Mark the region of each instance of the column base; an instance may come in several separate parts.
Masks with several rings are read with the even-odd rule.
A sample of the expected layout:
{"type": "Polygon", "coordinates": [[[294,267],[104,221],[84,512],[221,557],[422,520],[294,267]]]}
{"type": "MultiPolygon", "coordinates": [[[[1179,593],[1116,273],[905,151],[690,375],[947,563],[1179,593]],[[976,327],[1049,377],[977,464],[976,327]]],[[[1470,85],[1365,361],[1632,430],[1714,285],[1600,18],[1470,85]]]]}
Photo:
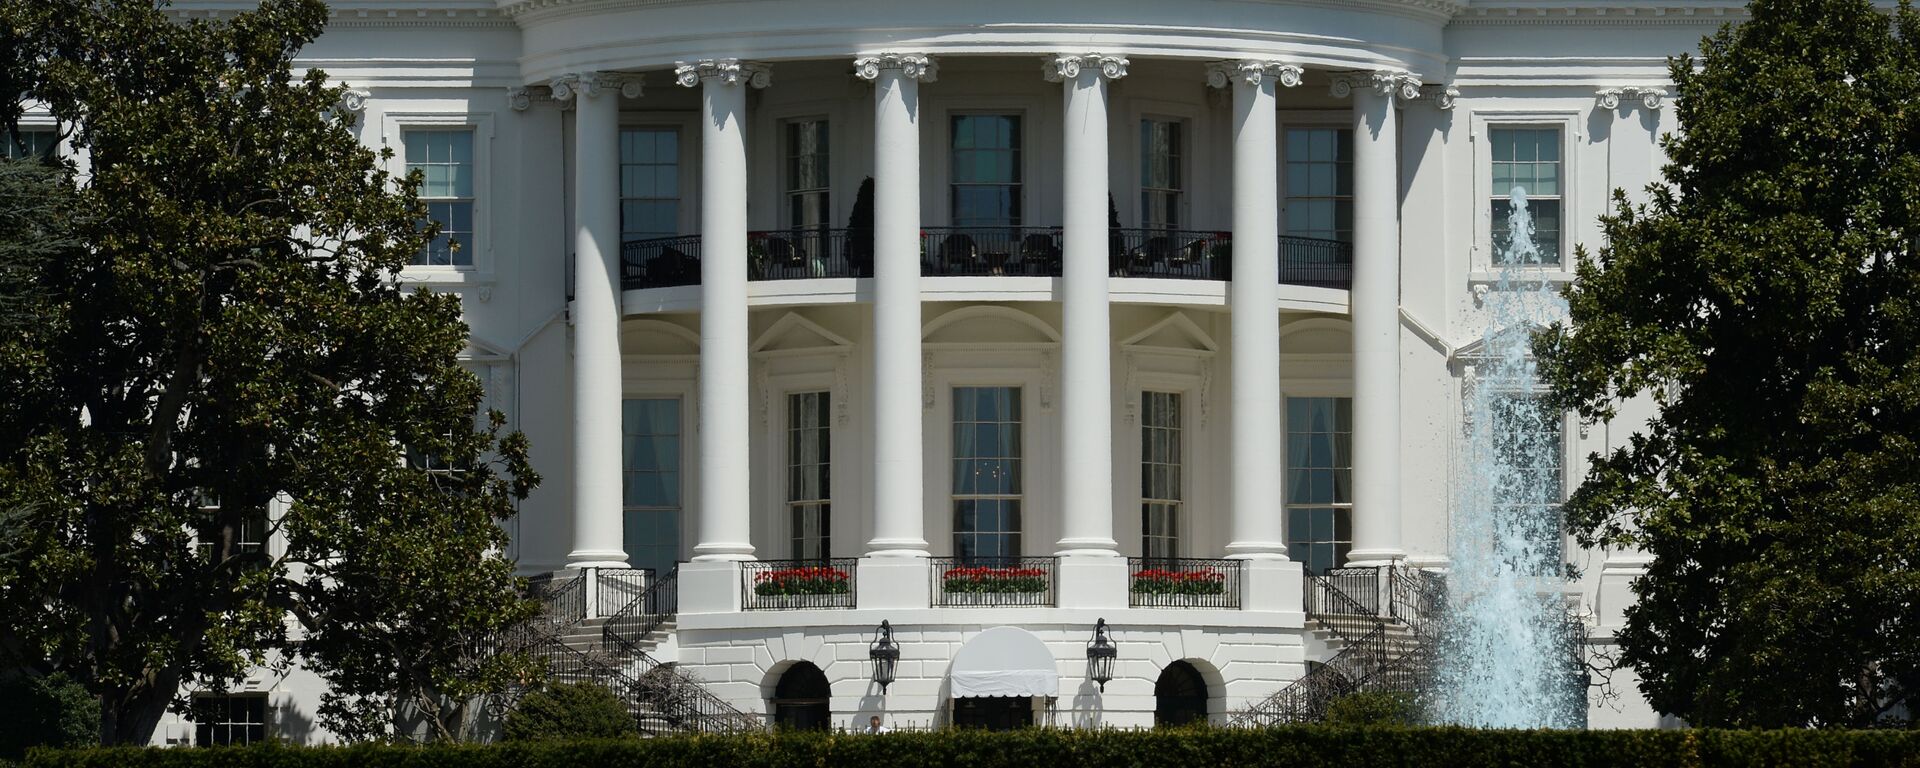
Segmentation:
{"type": "Polygon", "coordinates": [[[902,558],[906,557],[921,558],[931,557],[927,541],[919,539],[872,539],[866,545],[867,552],[862,557],[871,558],[902,558]]]}
{"type": "Polygon", "coordinates": [[[1382,567],[1389,566],[1406,559],[1406,555],[1404,551],[1397,549],[1382,548],[1365,550],[1357,549],[1351,550],[1348,555],[1348,562],[1342,567],[1382,567]]]}
{"type": "Polygon", "coordinates": [[[1243,567],[1242,602],[1243,610],[1269,612],[1304,612],[1304,572],[1302,564],[1282,558],[1263,558],[1247,557],[1243,567]]]}
{"type": "Polygon", "coordinates": [[[1289,559],[1286,553],[1287,549],[1285,542],[1231,542],[1224,549],[1227,559],[1272,559],[1285,560],[1289,559]]]}
{"type": "Polygon", "coordinates": [[[857,560],[856,569],[856,607],[861,610],[906,609],[924,609],[930,607],[930,590],[929,561],[926,557],[886,556],[873,554],[857,560]]]}
{"type": "Polygon", "coordinates": [[[754,560],[754,547],[749,543],[705,543],[694,546],[692,561],[741,561],[754,560]]]}
{"type": "Polygon", "coordinates": [[[697,560],[679,565],[678,588],[678,612],[685,614],[740,612],[741,608],[740,564],[732,560],[697,560]]]}
{"type": "Polygon", "coordinates": [[[609,550],[576,550],[568,554],[567,569],[574,570],[593,568],[629,568],[627,554],[618,548],[609,550]]]}
{"type": "Polygon", "coordinates": [[[1128,560],[1107,549],[1104,555],[1076,555],[1064,554],[1058,559],[1057,590],[1057,606],[1063,608],[1125,609],[1128,605],[1128,560]]]}

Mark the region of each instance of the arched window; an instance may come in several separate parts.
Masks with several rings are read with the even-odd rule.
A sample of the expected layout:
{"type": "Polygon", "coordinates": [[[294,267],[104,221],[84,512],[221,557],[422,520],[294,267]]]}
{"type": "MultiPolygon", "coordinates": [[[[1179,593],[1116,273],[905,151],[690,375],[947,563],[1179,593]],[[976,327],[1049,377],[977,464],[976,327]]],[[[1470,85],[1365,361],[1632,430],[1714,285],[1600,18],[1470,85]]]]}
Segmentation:
{"type": "Polygon", "coordinates": [[[802,730],[826,730],[829,726],[831,714],[829,704],[830,686],[823,672],[815,665],[803,661],[795,664],[784,672],[777,683],[773,700],[775,725],[779,728],[802,730]]]}
{"type": "Polygon", "coordinates": [[[1198,721],[1203,723],[1207,717],[1209,693],[1207,684],[1195,667],[1187,661],[1175,661],[1163,670],[1155,685],[1156,702],[1155,721],[1156,726],[1178,726],[1198,721]]]}

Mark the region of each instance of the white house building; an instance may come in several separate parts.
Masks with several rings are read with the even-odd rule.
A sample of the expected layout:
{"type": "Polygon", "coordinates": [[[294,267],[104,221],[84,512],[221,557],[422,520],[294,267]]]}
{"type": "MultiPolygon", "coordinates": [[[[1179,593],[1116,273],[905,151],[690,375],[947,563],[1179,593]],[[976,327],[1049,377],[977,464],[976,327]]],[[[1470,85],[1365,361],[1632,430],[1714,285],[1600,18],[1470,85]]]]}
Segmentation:
{"type": "MultiPolygon", "coordinates": [[[[1546,279],[1568,281],[1576,245],[1596,245],[1611,189],[1635,194],[1658,175],[1669,57],[1746,12],[1733,0],[896,0],[334,0],[333,24],[303,58],[352,88],[363,142],[393,149],[392,170],[424,169],[431,209],[448,230],[405,278],[462,297],[472,331],[471,362],[496,406],[529,436],[544,484],[525,504],[512,532],[522,572],[563,586],[588,627],[643,625],[632,647],[694,679],[727,708],[792,726],[1008,725],[1141,726],[1200,717],[1224,724],[1260,706],[1352,643],[1319,619],[1315,583],[1399,623],[1410,570],[1445,569],[1464,378],[1488,319],[1479,301],[1498,277],[1509,187],[1528,187],[1546,279]],[[1102,620],[1114,658],[1104,674],[1087,653],[1102,620]],[[888,686],[875,682],[881,640],[897,651],[888,686]]],[[[315,679],[262,675],[225,702],[221,723],[168,722],[158,739],[175,743],[280,735],[317,742],[315,679]]],[[[1604,647],[1644,558],[1569,548],[1583,575],[1567,589],[1604,647]]],[[[1559,492],[1578,484],[1585,456],[1621,444],[1643,410],[1616,424],[1563,428],[1559,492]]],[[[1624,673],[1612,681],[1625,697],[1592,705],[1594,727],[1657,725],[1624,673]]],[[[242,0],[176,0],[184,18],[230,17],[242,0]]]]}

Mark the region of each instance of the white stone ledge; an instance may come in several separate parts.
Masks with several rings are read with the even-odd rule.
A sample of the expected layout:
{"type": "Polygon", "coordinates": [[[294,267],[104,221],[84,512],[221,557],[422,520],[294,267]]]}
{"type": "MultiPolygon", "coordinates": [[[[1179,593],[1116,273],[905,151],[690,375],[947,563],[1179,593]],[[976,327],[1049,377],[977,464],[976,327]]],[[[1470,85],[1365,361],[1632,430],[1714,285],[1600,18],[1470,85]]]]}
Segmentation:
{"type": "Polygon", "coordinates": [[[883,618],[896,628],[896,641],[903,630],[968,632],[1000,625],[1015,625],[1031,630],[1065,629],[1089,632],[1098,619],[1105,618],[1110,626],[1133,631],[1174,632],[1186,629],[1298,632],[1304,629],[1305,613],[1294,611],[1267,612],[1220,609],[1155,609],[1145,608],[1101,609],[1026,607],[1018,608],[957,608],[748,611],[722,613],[680,614],[677,626],[683,643],[703,641],[696,634],[705,631],[749,631],[771,636],[798,629],[810,633],[852,630],[869,637],[883,618]]]}

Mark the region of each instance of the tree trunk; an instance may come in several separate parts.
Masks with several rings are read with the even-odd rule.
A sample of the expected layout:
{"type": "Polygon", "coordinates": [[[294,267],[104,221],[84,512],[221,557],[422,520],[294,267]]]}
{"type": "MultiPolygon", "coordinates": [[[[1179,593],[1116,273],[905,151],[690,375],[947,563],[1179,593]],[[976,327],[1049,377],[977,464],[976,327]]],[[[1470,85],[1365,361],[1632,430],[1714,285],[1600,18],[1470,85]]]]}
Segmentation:
{"type": "Polygon", "coordinates": [[[145,746],[151,744],[160,719],[164,716],[178,684],[178,673],[160,672],[130,687],[116,687],[103,696],[101,703],[100,740],[103,746],[145,746]]]}

